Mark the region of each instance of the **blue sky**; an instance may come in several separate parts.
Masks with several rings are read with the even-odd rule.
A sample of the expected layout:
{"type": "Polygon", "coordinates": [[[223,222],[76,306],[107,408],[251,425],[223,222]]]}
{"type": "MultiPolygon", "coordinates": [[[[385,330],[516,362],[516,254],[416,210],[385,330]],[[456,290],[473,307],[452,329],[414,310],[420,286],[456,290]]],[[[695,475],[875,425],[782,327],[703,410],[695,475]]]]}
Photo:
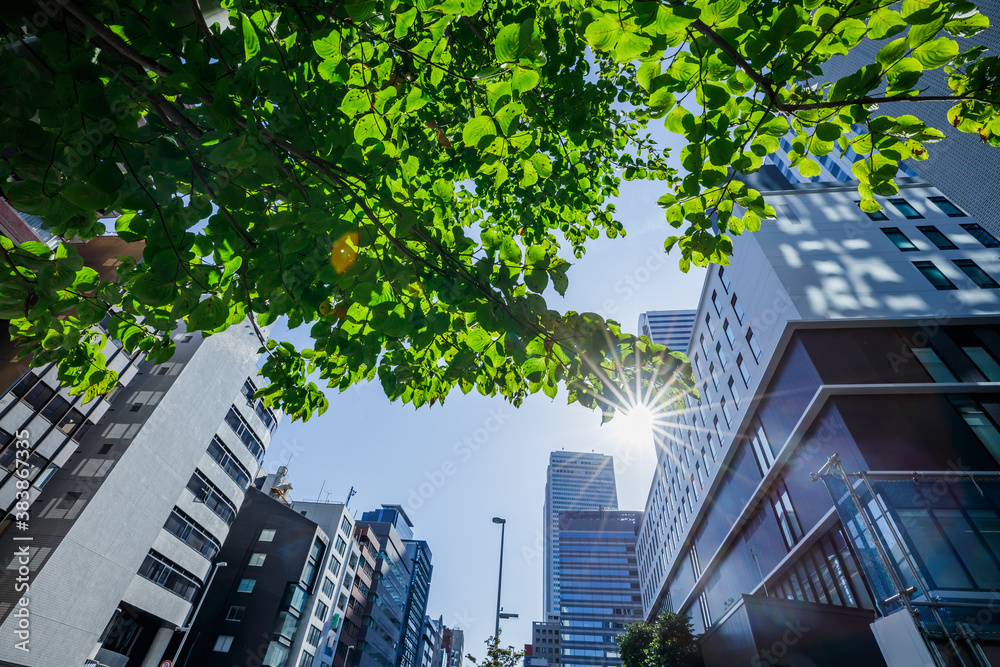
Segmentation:
{"type": "MultiPolygon", "coordinates": [[[[344,500],[353,485],[358,492],[349,505],[356,514],[384,503],[403,503],[415,524],[415,536],[430,543],[434,567],[428,613],[466,631],[465,651],[482,657],[484,641],[493,634],[500,535],[492,516],[507,518],[502,606],[520,618],[502,622],[503,642],[519,648],[530,641],[531,621],[542,618],[542,511],[548,453],[560,449],[610,454],[615,458],[620,508],[643,510],[655,464],[652,442],[647,434],[638,438],[613,422],[601,427],[600,414],[566,403],[563,392],[553,400],[538,393],[517,410],[501,400],[457,392],[442,405],[418,409],[387,401],[377,382],[338,393],[331,389],[329,412],[306,423],[284,422],[278,429],[264,464],[270,469],[288,463],[294,500],[344,500]]],[[[646,310],[695,308],[705,275],[702,269],[683,274],[677,269],[678,254],[664,255],[663,240],[672,233],[655,201],[664,191],[663,184],[623,183],[617,207],[627,232],[626,238],[597,240],[569,271],[570,285],[565,297],[547,295],[551,308],[593,311],[621,322],[626,331],[636,332],[638,315],[646,310]]],[[[307,326],[291,331],[279,326],[271,334],[276,338],[309,347],[307,326]]]]}

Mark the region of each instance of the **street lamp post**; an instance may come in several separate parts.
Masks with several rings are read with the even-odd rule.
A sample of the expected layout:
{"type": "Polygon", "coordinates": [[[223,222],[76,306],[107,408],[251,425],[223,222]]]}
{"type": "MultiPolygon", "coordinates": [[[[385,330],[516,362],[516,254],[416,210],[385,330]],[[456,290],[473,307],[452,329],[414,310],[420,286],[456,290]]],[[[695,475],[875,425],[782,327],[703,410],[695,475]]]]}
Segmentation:
{"type": "Polygon", "coordinates": [[[493,523],[501,525],[501,536],[500,555],[498,581],[497,608],[496,617],[495,636],[498,642],[500,626],[501,598],[502,575],[503,557],[503,553],[505,526],[506,520],[499,517],[492,518],[493,523]]]}
{"type": "Polygon", "coordinates": [[[183,634],[177,649],[170,663],[172,665],[177,665],[179,656],[186,641],[189,633],[211,586],[213,580],[219,569],[228,565],[228,562],[217,562],[214,565],[207,581],[202,591],[202,594],[197,605],[192,613],[188,624],[182,628],[183,634]]]}

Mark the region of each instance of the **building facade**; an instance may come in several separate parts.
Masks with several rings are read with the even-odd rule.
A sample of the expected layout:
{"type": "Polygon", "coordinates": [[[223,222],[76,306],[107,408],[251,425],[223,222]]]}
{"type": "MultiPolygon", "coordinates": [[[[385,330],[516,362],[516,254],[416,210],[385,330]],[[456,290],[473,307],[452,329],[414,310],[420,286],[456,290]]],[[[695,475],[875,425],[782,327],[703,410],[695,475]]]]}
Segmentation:
{"type": "Polygon", "coordinates": [[[443,663],[446,667],[462,667],[464,655],[464,633],[462,629],[445,627],[442,638],[442,646],[445,653],[443,663]]]}
{"type": "Polygon", "coordinates": [[[669,311],[648,311],[640,314],[638,325],[639,334],[647,336],[651,339],[653,343],[665,345],[672,350],[683,352],[687,352],[697,313],[697,310],[673,310],[669,311]]]}
{"type": "Polygon", "coordinates": [[[658,440],[658,466],[637,542],[644,614],[649,619],[665,608],[689,615],[702,642],[707,665],[754,664],[987,664],[972,656],[992,656],[991,627],[947,622],[989,599],[984,585],[1000,575],[988,525],[1000,514],[952,485],[933,501],[905,502],[922,496],[918,488],[905,488],[906,499],[868,500],[865,512],[848,513],[846,487],[831,496],[828,468],[821,484],[812,478],[835,453],[847,474],[876,476],[903,470],[942,476],[955,473],[993,475],[1000,469],[1000,434],[995,406],[1000,393],[1000,288],[999,241],[929,184],[905,180],[897,197],[882,199],[883,213],[867,215],[857,205],[856,183],[788,183],[766,166],[756,183],[779,214],[758,233],[735,238],[731,267],[714,267],[705,283],[689,354],[700,395],[690,395],[669,436],[658,440]],[[909,623],[926,663],[903,657],[884,638],[909,636],[903,632],[873,633],[872,624],[901,622],[882,581],[913,581],[912,604],[943,623],[909,623]],[[909,578],[879,570],[875,552],[885,552],[895,563],[918,563],[909,578]],[[953,646],[966,662],[942,658],[953,646]],[[952,571],[962,571],[968,581],[947,580],[952,571]],[[786,635],[790,628],[812,627],[809,632],[786,635]]]}
{"type": "Polygon", "coordinates": [[[599,454],[558,451],[551,453],[547,473],[544,512],[544,540],[545,554],[544,577],[544,605],[543,618],[558,614],[560,603],[560,574],[559,569],[560,539],[559,516],[561,512],[573,510],[616,510],[618,506],[613,457],[599,454]]]}
{"type": "MultiPolygon", "coordinates": [[[[130,381],[111,396],[104,413],[44,485],[31,507],[27,531],[8,531],[0,540],[3,562],[18,563],[19,537],[29,549],[32,630],[35,637],[59,637],[61,641],[41,643],[26,653],[9,644],[0,645],[0,661],[18,665],[128,665],[142,665],[163,655],[176,631],[187,620],[268,445],[278,417],[252,398],[259,342],[248,324],[205,339],[181,332],[174,335],[177,350],[171,361],[156,366],[134,358],[130,381]]],[[[17,413],[27,398],[50,395],[41,415],[59,397],[46,372],[21,376],[16,387],[24,387],[21,403],[8,402],[8,415],[17,413]]],[[[13,633],[18,623],[14,582],[4,588],[1,632],[13,633]]],[[[35,431],[43,444],[49,441],[41,422],[32,416],[23,428],[35,431]]],[[[17,569],[6,568],[12,578],[17,569]]]]}
{"type": "Polygon", "coordinates": [[[637,511],[564,511],[560,516],[561,603],[559,622],[543,624],[558,626],[557,660],[564,667],[613,667],[622,664],[616,639],[628,624],[642,620],[642,604],[635,548],[642,513],[637,511]]]}
{"type": "MultiPolygon", "coordinates": [[[[558,665],[560,661],[561,628],[558,620],[532,622],[531,664],[558,665]]],[[[528,657],[526,653],[526,664],[528,664],[528,657]]]]}

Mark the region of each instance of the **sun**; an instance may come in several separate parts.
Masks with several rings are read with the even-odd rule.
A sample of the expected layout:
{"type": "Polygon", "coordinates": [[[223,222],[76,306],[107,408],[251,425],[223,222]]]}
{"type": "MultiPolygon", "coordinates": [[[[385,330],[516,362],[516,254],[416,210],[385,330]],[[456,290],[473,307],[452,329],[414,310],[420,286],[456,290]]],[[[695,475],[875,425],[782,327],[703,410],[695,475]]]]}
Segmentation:
{"type": "Polygon", "coordinates": [[[620,409],[610,423],[617,437],[627,444],[645,445],[651,444],[656,417],[653,410],[644,404],[638,404],[624,409],[620,409]]]}

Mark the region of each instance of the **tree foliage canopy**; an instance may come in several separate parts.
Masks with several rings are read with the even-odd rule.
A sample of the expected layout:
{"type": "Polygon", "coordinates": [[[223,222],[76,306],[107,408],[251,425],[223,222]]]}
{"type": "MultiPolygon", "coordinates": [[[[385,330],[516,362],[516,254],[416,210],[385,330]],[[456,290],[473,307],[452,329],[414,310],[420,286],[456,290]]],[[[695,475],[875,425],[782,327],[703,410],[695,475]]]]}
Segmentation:
{"type": "Polygon", "coordinates": [[[617,637],[623,667],[702,667],[703,661],[692,628],[690,620],[685,616],[666,610],[652,622],[639,622],[628,625],[625,631],[617,637]]]}
{"type": "Polygon", "coordinates": [[[309,374],[339,388],[377,377],[388,396],[418,405],[443,400],[452,388],[503,396],[517,405],[532,391],[554,396],[563,383],[568,400],[606,409],[623,402],[622,388],[688,387],[686,357],[632,335],[593,313],[556,312],[541,295],[566,292],[570,264],[594,239],[625,234],[611,202],[623,179],[657,180],[681,266],[727,263],[733,234],[757,230],[774,209],[735,176],[753,172],[791,129],[793,163],[805,177],[819,172],[816,158],[837,149],[866,155],[854,165],[864,209],[878,208],[873,196],[892,194],[898,160],[927,158],[924,144],[945,136],[912,116],[879,116],[878,105],[921,98],[920,75],[944,67],[954,107],[948,118],[957,129],[1000,144],[996,113],[998,60],[957,43],[989,25],[968,1],[904,0],[898,10],[873,0],[742,1],[516,0],[229,0],[215,10],[192,0],[9,0],[0,9],[4,32],[0,52],[0,192],[18,210],[41,216],[54,234],[85,239],[104,233],[107,223],[124,239],[144,241],[143,262],[124,261],[115,283],[102,282],[66,242],[53,251],[38,243],[0,245],[0,313],[35,365],[58,362],[62,379],[92,397],[114,385],[91,328],[109,315],[108,335],[162,362],[174,352],[170,332],[181,326],[210,335],[249,318],[263,328],[286,316],[291,326],[311,326],[312,350],[270,341],[263,398],[301,419],[328,405],[309,374]],[[850,77],[818,86],[824,62],[867,39],[887,40],[875,60],[850,77]],[[645,131],[655,120],[686,139],[677,172],[645,131]]]}

